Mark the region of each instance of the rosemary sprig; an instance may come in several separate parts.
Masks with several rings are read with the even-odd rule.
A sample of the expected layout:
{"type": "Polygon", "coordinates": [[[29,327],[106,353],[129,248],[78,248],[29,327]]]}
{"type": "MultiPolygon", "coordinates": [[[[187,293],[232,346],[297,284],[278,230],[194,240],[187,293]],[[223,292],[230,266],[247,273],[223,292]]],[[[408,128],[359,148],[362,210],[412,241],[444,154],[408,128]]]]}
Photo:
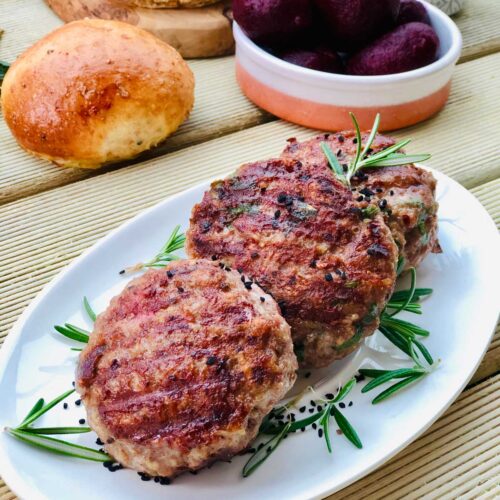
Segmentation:
{"type": "Polygon", "coordinates": [[[426,288],[416,288],[416,269],[410,268],[411,284],[409,289],[393,293],[384,311],[381,316],[379,329],[382,334],[397,347],[409,356],[414,362],[414,366],[409,368],[401,368],[394,370],[360,369],[359,373],[373,379],[364,386],[361,392],[366,393],[381,385],[393,380],[399,380],[374,398],[371,403],[376,404],[386,399],[402,389],[429,374],[434,367],[434,360],[425,346],[416,337],[427,337],[430,332],[410,322],[393,317],[402,311],[407,311],[421,315],[421,308],[419,302],[420,298],[430,294],[433,290],[426,288]],[[419,356],[418,351],[428,365],[424,365],[419,356]],[[393,311],[389,314],[388,309],[393,311]]]}
{"type": "MultiPolygon", "coordinates": [[[[66,337],[79,342],[84,343],[88,343],[90,334],[90,332],[84,329],[69,323],[65,323],[63,326],[59,325],[55,325],[54,328],[57,332],[66,337]]],[[[83,299],[83,305],[85,310],[92,322],[96,321],[96,315],[89,302],[86,296],[83,299]]],[[[71,350],[76,351],[81,351],[81,348],[71,348],[71,350]]]]}
{"type": "Polygon", "coordinates": [[[364,386],[361,392],[365,393],[370,391],[381,385],[393,380],[402,379],[383,391],[372,400],[372,404],[376,404],[388,398],[397,392],[427,375],[431,373],[433,368],[432,363],[425,367],[420,361],[410,341],[408,343],[408,348],[410,356],[415,363],[413,367],[393,370],[384,370],[360,369],[358,372],[373,379],[364,386]]]}
{"type": "Polygon", "coordinates": [[[92,430],[88,427],[55,427],[35,428],[31,426],[38,419],[59,403],[76,391],[72,388],[46,404],[43,398],[38,400],[20,424],[14,428],[5,428],[6,432],[13,437],[33,446],[41,448],[52,453],[95,461],[102,462],[112,460],[110,456],[97,450],[58,439],[49,437],[49,435],[75,434],[86,433],[92,430]]]}
{"type": "Polygon", "coordinates": [[[16,438],[33,446],[41,448],[52,453],[99,462],[111,461],[112,459],[109,455],[94,449],[78,445],[58,439],[25,431],[20,429],[6,428],[7,433],[16,438]]]}
{"type": "Polygon", "coordinates": [[[420,298],[428,295],[432,293],[432,289],[424,288],[416,288],[416,272],[414,268],[411,268],[411,285],[409,289],[396,292],[392,295],[385,309],[381,314],[379,330],[383,335],[397,347],[411,357],[415,347],[427,362],[431,366],[434,362],[432,356],[422,343],[417,338],[429,336],[430,332],[422,328],[415,324],[393,317],[401,311],[406,311],[421,315],[421,307],[419,303],[420,298]]]}
{"type": "Polygon", "coordinates": [[[168,265],[168,263],[174,260],[181,258],[173,253],[183,248],[186,240],[184,233],[180,232],[180,225],[177,225],[172,232],[167,241],[155,257],[149,261],[144,263],[139,263],[124,269],[119,272],[119,274],[127,274],[137,272],[145,268],[162,268],[168,265]]]}
{"type": "Polygon", "coordinates": [[[153,268],[161,268],[166,266],[170,261],[179,259],[180,258],[172,253],[183,248],[185,241],[185,234],[180,232],[180,225],[177,225],[172,232],[169,238],[158,254],[154,258],[143,265],[144,267],[153,268]]]}
{"type": "Polygon", "coordinates": [[[419,154],[407,155],[400,152],[400,150],[412,141],[410,139],[406,139],[373,154],[371,154],[371,146],[374,140],[378,130],[380,122],[380,114],[376,115],[370,134],[364,146],[362,143],[362,137],[359,125],[355,116],[353,113],[349,113],[354,125],[356,136],[356,152],[345,172],[340,165],[336,156],[326,142],[321,143],[321,147],[329,163],[332,170],[338,179],[347,186],[350,186],[350,182],[353,176],[355,176],[359,170],[366,168],[384,167],[404,165],[428,160],[431,155],[427,154],[419,154]]]}
{"type": "Polygon", "coordinates": [[[349,393],[356,384],[354,377],[347,382],[333,399],[323,399],[319,400],[323,407],[321,410],[301,420],[294,420],[277,425],[271,422],[270,416],[278,416],[288,409],[286,406],[275,409],[269,416],[264,419],[260,429],[260,433],[274,436],[257,449],[244,466],[243,471],[243,476],[247,477],[259,467],[271,454],[288,434],[296,432],[305,428],[318,421],[323,430],[323,436],[325,440],[328,451],[332,453],[332,448],[329,429],[330,416],[333,416],[337,424],[345,437],[358,448],[362,448],[362,444],[358,434],[346,418],[335,405],[342,401],[349,393]]]}

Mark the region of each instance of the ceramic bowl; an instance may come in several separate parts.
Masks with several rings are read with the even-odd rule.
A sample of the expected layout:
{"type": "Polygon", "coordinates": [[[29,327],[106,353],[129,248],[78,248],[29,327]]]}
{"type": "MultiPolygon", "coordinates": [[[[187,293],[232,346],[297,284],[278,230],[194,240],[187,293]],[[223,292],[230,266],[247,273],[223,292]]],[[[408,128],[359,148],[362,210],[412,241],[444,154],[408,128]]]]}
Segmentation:
{"type": "Polygon", "coordinates": [[[357,76],[320,72],[286,62],[265,51],[249,39],[235,21],[233,28],[236,44],[236,76],[241,89],[248,98],[262,108],[283,119],[312,128],[324,130],[337,130],[353,128],[348,112],[352,111],[356,116],[362,128],[370,128],[377,112],[381,113],[380,130],[392,130],[412,125],[428,118],[438,112],[445,104],[449,95],[453,70],[460,54],[462,43],[461,34],[454,22],[440,10],[424,1],[433,25],[440,40],[438,59],[429,65],[410,71],[396,74],[373,76],[357,76]]]}

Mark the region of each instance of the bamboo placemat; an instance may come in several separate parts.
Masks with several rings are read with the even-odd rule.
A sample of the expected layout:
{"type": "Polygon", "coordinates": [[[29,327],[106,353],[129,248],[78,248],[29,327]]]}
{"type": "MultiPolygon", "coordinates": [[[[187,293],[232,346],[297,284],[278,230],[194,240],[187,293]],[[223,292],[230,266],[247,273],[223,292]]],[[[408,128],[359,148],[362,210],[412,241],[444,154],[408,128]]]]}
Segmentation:
{"type": "MultiPolygon", "coordinates": [[[[278,121],[254,107],[241,95],[234,81],[232,58],[190,62],[197,77],[197,105],[189,122],[174,136],[151,154],[164,156],[118,168],[94,172],[61,169],[30,157],[17,147],[2,121],[0,125],[0,205],[0,286],[0,344],[23,309],[49,280],[65,265],[113,228],[145,208],[202,180],[229,172],[244,161],[278,154],[286,138],[292,135],[305,138],[311,131],[278,121]]],[[[500,333],[498,329],[487,354],[467,389],[442,418],[420,438],[382,468],[338,493],[331,498],[492,498],[500,495],[499,423],[500,413],[498,399],[500,360],[500,333]]],[[[430,165],[446,173],[472,190],[500,227],[500,119],[500,53],[500,11],[497,0],[470,0],[457,20],[464,36],[464,52],[454,78],[452,94],[445,110],[433,119],[395,135],[413,137],[410,151],[425,150],[434,153],[430,165]]],[[[61,23],[40,0],[3,0],[0,4],[0,24],[6,32],[0,43],[0,59],[12,60],[20,51],[61,23]]],[[[15,498],[0,480],[0,500],[15,498]]]]}

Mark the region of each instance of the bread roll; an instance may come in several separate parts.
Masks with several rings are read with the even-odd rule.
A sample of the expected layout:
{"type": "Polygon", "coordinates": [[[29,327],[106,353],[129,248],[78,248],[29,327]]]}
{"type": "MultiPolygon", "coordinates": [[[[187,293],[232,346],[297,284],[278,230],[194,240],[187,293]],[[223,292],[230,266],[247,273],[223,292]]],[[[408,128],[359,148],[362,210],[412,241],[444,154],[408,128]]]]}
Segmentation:
{"type": "Polygon", "coordinates": [[[192,109],[194,98],[194,77],[187,64],[173,48],[142,29],[121,22],[87,19],[70,23],[54,31],[23,53],[9,69],[2,85],[1,101],[4,117],[14,136],[21,146],[35,155],[52,161],[61,166],[95,168],[107,163],[128,159],[156,145],[176,130],[192,109]]]}

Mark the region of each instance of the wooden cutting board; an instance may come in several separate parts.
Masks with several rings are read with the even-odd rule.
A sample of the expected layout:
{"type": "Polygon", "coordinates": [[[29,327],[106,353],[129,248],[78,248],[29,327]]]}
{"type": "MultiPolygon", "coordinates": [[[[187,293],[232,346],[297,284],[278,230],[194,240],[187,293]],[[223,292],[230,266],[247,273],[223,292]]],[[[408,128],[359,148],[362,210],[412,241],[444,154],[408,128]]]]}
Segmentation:
{"type": "Polygon", "coordinates": [[[183,57],[190,58],[208,57],[229,54],[234,51],[234,43],[232,35],[230,13],[230,2],[225,1],[206,7],[191,9],[151,9],[125,6],[116,3],[112,0],[45,0],[57,15],[66,22],[90,17],[111,20],[123,21],[142,28],[152,33],[178,50],[183,57]]]}

